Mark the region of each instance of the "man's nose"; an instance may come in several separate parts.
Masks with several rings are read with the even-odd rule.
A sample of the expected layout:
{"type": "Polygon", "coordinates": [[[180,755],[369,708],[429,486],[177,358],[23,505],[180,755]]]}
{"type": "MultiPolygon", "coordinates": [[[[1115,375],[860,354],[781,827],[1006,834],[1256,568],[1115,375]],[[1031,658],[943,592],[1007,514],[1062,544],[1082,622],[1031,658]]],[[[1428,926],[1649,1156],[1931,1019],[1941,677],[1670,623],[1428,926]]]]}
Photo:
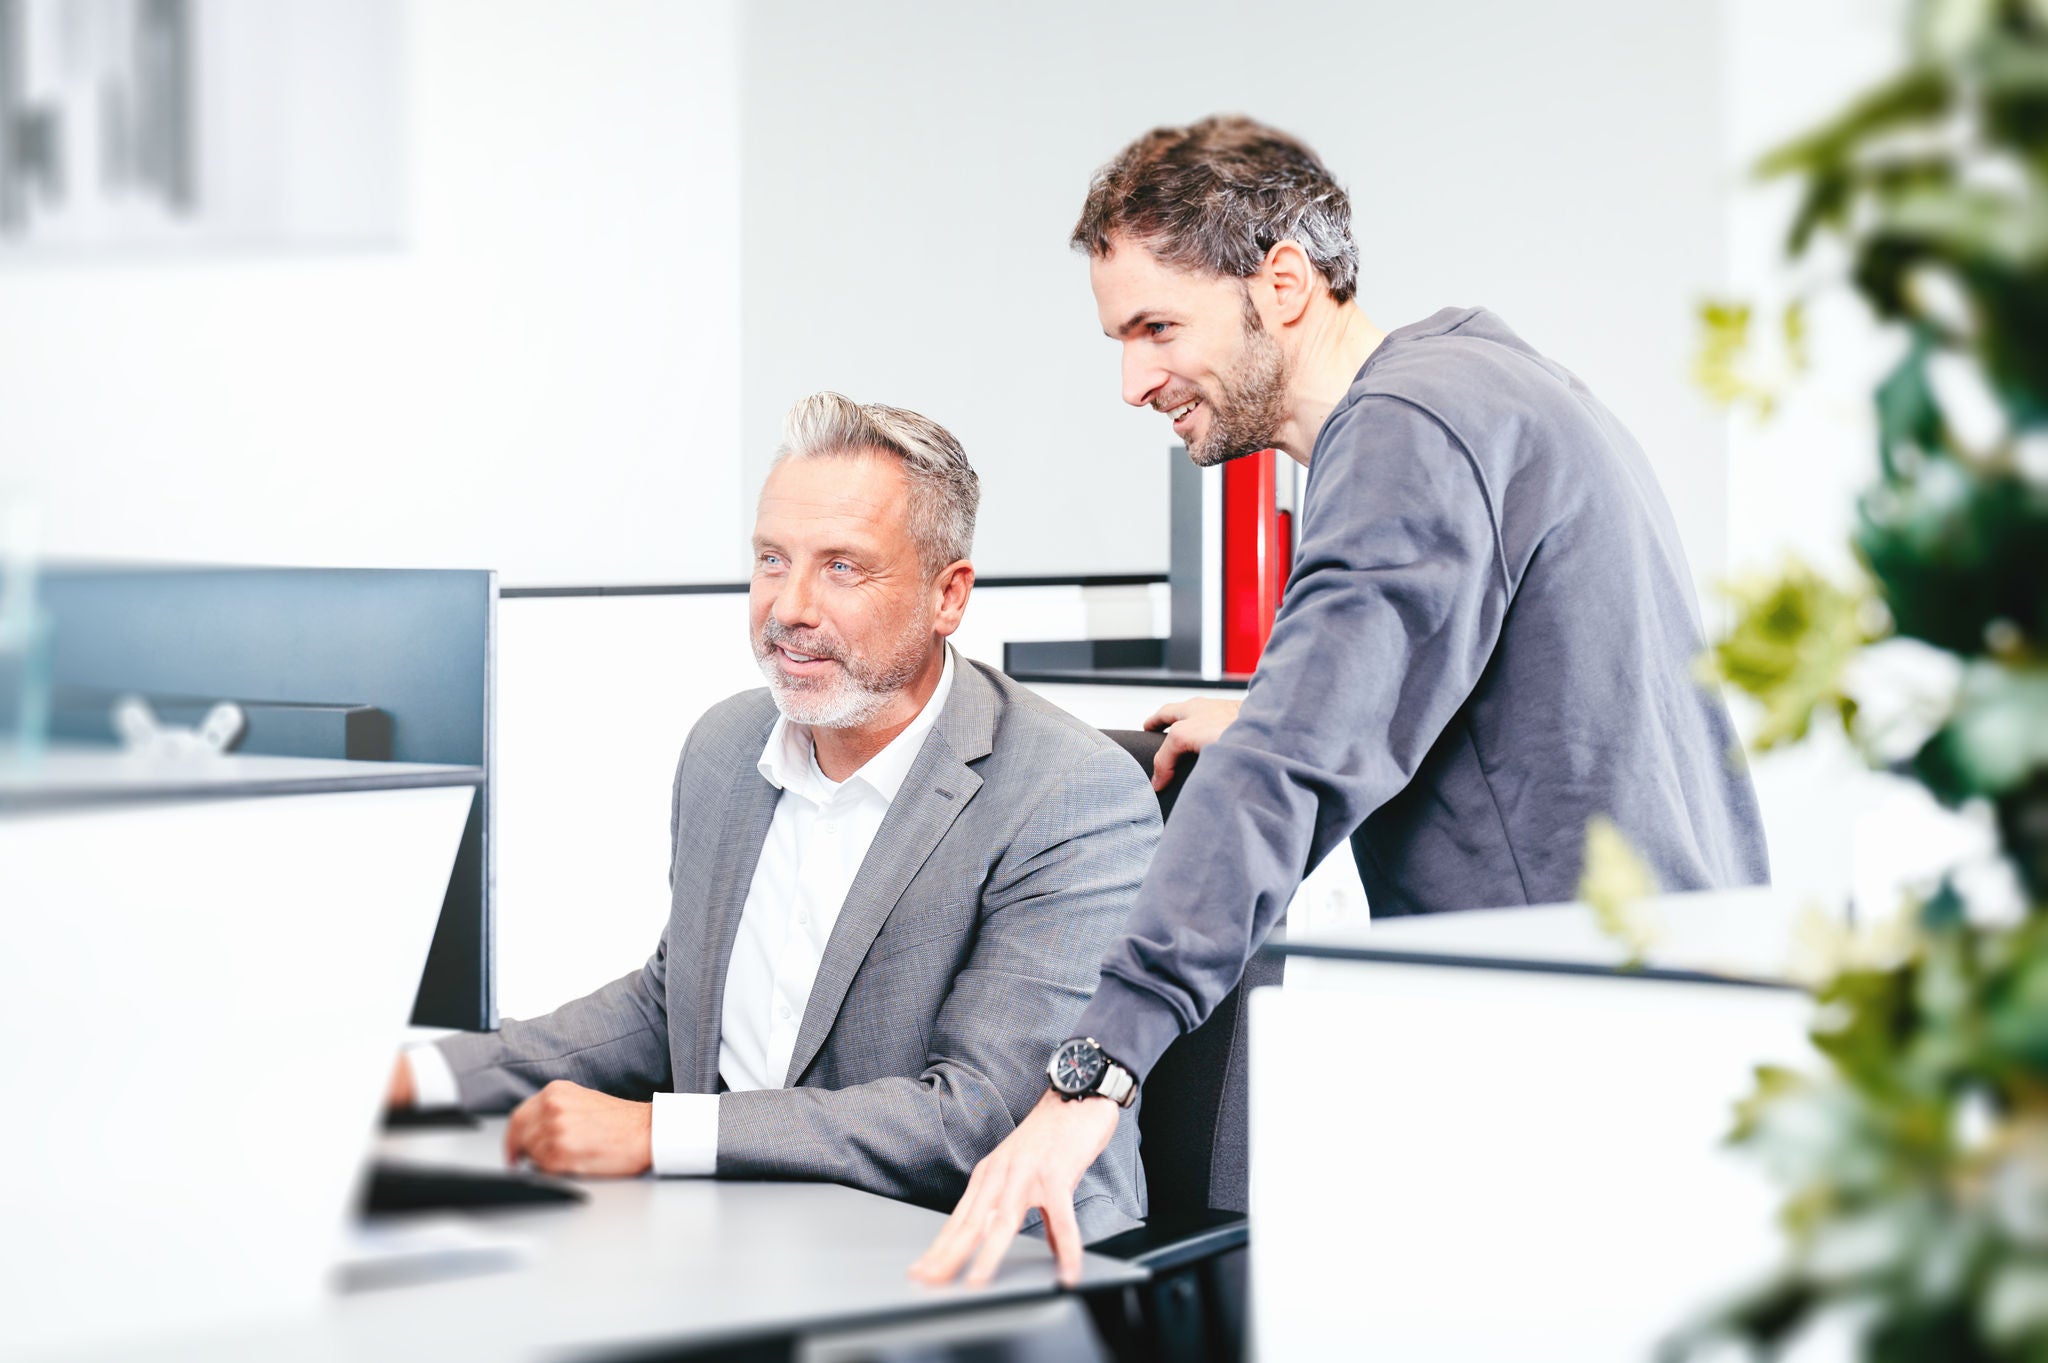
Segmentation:
{"type": "Polygon", "coordinates": [[[1135,348],[1127,345],[1122,356],[1122,397],[1127,404],[1138,407],[1148,406],[1166,380],[1165,371],[1152,362],[1135,348]]]}
{"type": "Polygon", "coordinates": [[[817,625],[817,595],[808,577],[801,573],[791,573],[782,582],[775,598],[772,609],[776,620],[786,627],[808,627],[817,625]]]}

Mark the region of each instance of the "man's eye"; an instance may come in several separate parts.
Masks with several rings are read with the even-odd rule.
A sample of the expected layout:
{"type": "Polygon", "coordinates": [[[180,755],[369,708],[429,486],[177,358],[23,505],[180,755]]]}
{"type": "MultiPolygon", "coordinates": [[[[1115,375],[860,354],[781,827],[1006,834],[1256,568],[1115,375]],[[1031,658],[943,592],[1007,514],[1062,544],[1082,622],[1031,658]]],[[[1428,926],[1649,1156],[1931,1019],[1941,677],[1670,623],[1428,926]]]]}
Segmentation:
{"type": "Polygon", "coordinates": [[[835,560],[829,565],[834,572],[849,572],[853,571],[852,565],[844,560],[835,560]]]}
{"type": "Polygon", "coordinates": [[[766,567],[780,566],[780,556],[770,553],[764,553],[759,556],[758,562],[761,566],[766,567]]]}
{"type": "Polygon", "coordinates": [[[1147,331],[1155,338],[1162,336],[1171,328],[1171,323],[1154,321],[1146,324],[1147,331]]]}

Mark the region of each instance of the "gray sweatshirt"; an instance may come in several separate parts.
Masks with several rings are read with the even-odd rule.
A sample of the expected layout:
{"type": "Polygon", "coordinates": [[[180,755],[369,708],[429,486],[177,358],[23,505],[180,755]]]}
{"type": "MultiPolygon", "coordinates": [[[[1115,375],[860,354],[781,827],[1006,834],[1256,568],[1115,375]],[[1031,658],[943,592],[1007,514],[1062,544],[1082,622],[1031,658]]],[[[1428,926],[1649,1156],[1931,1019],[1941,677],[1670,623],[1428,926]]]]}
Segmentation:
{"type": "Polygon", "coordinates": [[[1572,373],[1541,356],[1487,311],[1448,309],[1385,338],[1319,432],[1311,457],[1295,562],[1269,642],[1235,723],[1203,753],[1182,794],[1080,1030],[1140,1076],[1228,993],[1307,871],[1350,835],[1374,917],[1562,901],[1575,895],[1589,819],[1604,814],[1635,844],[1667,891],[1766,883],[1769,871],[1756,800],[1724,705],[1692,672],[1705,643],[1690,576],[1669,509],[1638,443],[1572,373]]]}

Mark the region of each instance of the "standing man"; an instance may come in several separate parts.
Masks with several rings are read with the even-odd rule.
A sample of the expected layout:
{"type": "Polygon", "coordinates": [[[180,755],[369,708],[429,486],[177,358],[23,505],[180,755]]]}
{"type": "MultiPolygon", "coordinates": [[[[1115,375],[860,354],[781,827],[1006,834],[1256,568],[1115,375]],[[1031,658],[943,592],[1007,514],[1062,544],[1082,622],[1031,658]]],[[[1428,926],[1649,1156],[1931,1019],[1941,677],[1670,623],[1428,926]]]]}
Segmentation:
{"type": "MultiPolygon", "coordinates": [[[[1575,891],[1589,819],[1614,819],[1669,891],[1763,883],[1769,873],[1756,803],[1725,708],[1691,673],[1704,636],[1675,525],[1642,450],[1583,383],[1482,309],[1448,309],[1391,333],[1379,330],[1355,301],[1359,265],[1347,197],[1312,151],[1288,135],[1237,116],[1146,133],[1096,175],[1071,241],[1087,254],[1102,329],[1121,346],[1123,400],[1161,412],[1203,467],[1276,446],[1309,469],[1296,559],[1267,649],[1233,723],[1229,706],[1167,707],[1166,771],[1179,753],[1203,749],[1095,994],[1037,1109],[978,1166],[951,1220],[912,1272],[930,1281],[989,1277],[1029,1210],[1061,1206],[1118,1126],[1119,1107],[1091,1093],[1091,1074],[1142,1081],[1163,1052],[1226,996],[1307,870],[1350,835],[1374,916],[1567,900],[1575,891]]],[[[1070,1281],[1079,1257],[1060,1256],[1070,1281]]]]}

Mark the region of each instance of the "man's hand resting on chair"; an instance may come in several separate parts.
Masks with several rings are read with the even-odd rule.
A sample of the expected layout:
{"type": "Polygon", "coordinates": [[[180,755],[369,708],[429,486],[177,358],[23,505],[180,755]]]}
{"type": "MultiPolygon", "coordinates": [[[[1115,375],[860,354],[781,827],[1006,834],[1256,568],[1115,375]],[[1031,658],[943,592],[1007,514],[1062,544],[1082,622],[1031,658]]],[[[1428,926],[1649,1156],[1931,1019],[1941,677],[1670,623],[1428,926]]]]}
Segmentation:
{"type": "Polygon", "coordinates": [[[613,1097],[565,1080],[552,1081],[512,1111],[504,1139],[508,1165],[523,1156],[542,1172],[568,1175],[635,1176],[651,1168],[652,1104],[613,1097]]]}
{"type": "Polygon", "coordinates": [[[1155,755],[1152,783],[1155,790],[1163,789],[1173,778],[1181,755],[1199,753],[1219,736],[1237,717],[1242,702],[1218,698],[1192,698],[1166,704],[1144,721],[1143,728],[1148,731],[1165,731],[1165,741],[1155,755]]]}

